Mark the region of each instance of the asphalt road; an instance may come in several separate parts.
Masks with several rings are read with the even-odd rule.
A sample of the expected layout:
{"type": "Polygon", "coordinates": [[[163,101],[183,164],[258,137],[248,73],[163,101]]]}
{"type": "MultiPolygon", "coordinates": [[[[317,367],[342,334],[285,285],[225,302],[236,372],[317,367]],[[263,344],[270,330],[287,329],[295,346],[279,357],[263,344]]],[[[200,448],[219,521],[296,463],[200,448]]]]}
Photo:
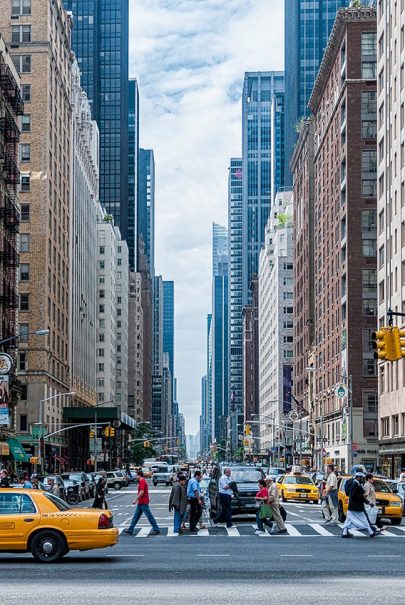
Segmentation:
{"type": "MultiPolygon", "coordinates": [[[[200,536],[171,536],[167,528],[172,527],[172,519],[167,508],[169,487],[151,488],[151,508],[162,530],[162,536],[147,536],[149,526],[146,520],[141,521],[138,536],[121,535],[118,545],[114,548],[84,553],[71,552],[61,563],[54,565],[39,565],[28,555],[0,555],[0,605],[23,604],[39,595],[42,605],[75,603],[92,604],[111,599],[116,605],[130,602],[178,604],[195,602],[205,604],[244,604],[259,600],[265,603],[338,605],[349,604],[363,605],[401,603],[405,602],[405,531],[390,528],[390,535],[373,539],[361,536],[348,540],[340,540],[340,527],[328,536],[318,532],[322,522],[319,506],[298,503],[287,505],[290,536],[254,536],[251,518],[237,520],[235,533],[228,534],[225,528],[205,530],[200,536]]],[[[129,523],[133,509],[131,502],[137,487],[132,486],[120,492],[110,492],[108,499],[117,526],[122,530],[129,523]]]]}

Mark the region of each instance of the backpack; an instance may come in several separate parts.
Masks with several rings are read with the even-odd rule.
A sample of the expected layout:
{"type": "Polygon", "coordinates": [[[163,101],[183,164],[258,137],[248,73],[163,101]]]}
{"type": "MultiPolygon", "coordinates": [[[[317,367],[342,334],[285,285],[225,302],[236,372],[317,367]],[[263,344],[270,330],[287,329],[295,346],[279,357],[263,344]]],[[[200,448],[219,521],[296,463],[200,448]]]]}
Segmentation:
{"type": "Polygon", "coordinates": [[[344,491],[346,495],[347,496],[349,497],[350,496],[350,492],[353,484],[353,478],[352,478],[348,480],[347,480],[344,487],[344,491]]]}

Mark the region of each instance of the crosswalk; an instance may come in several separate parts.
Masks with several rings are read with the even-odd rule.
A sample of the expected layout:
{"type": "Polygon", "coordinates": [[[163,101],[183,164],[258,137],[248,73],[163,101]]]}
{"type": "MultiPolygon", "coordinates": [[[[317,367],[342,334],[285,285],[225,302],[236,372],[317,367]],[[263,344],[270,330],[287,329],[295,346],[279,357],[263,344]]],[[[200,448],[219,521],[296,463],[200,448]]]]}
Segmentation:
{"type": "MultiPolygon", "coordinates": [[[[226,537],[233,538],[254,537],[258,539],[297,538],[332,538],[341,537],[341,531],[343,524],[333,527],[327,526],[317,523],[306,523],[298,524],[286,523],[287,534],[281,535],[270,534],[267,530],[264,534],[255,534],[256,525],[244,524],[236,525],[230,528],[223,526],[215,526],[199,530],[198,534],[190,534],[186,533],[179,535],[174,533],[172,526],[161,527],[161,537],[181,539],[194,537],[198,538],[207,537],[226,537]]],[[[405,538],[405,526],[398,527],[390,527],[377,539],[394,538],[405,538]]],[[[135,527],[133,536],[123,534],[123,539],[142,538],[147,538],[152,530],[149,525],[145,526],[135,527]]],[[[350,530],[354,536],[368,539],[367,534],[356,530],[350,530]]],[[[118,527],[121,535],[126,526],[119,525],[118,527]]]]}

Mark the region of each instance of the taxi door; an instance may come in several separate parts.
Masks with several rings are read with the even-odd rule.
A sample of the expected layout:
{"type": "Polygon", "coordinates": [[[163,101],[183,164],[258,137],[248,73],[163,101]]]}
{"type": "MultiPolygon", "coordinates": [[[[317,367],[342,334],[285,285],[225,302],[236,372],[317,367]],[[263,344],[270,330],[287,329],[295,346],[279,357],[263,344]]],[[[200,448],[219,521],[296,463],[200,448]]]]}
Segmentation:
{"type": "Polygon", "coordinates": [[[40,514],[30,496],[26,494],[19,494],[17,489],[9,490],[0,490],[0,550],[24,550],[26,547],[26,540],[29,533],[40,521],[40,514]]]}

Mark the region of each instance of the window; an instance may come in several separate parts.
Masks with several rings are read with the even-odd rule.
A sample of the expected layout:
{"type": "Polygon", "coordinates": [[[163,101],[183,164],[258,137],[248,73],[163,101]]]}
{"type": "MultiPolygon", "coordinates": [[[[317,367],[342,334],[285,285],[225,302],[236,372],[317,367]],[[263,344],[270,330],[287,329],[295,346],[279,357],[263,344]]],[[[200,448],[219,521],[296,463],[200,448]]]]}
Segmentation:
{"type": "Polygon", "coordinates": [[[24,103],[32,102],[31,101],[31,85],[29,84],[23,84],[21,87],[22,98],[24,103]]]}
{"type": "Polygon", "coordinates": [[[22,162],[29,162],[30,160],[30,144],[26,143],[22,143],[21,145],[20,143],[20,158],[22,162]]]}
{"type": "Polygon", "coordinates": [[[366,257],[372,257],[376,256],[377,248],[377,243],[376,239],[363,239],[363,256],[366,257]]]}
{"type": "Polygon", "coordinates": [[[104,255],[105,253],[105,246],[100,246],[99,249],[99,253],[100,255],[104,255]]]}
{"type": "Polygon", "coordinates": [[[381,419],[381,431],[382,437],[389,437],[390,435],[390,421],[389,417],[387,417],[381,419]]]}
{"type": "Polygon", "coordinates": [[[99,313],[103,313],[105,312],[105,308],[104,304],[100,304],[99,307],[99,313]]]}
{"type": "Polygon", "coordinates": [[[283,321],[283,328],[286,329],[292,329],[293,327],[293,322],[289,320],[285,321],[283,321]]]}
{"type": "Polygon", "coordinates": [[[19,416],[19,431],[22,432],[27,432],[28,428],[28,421],[27,423],[28,416],[24,414],[19,416]]]}
{"type": "Polygon", "coordinates": [[[104,363],[99,363],[98,366],[98,370],[99,372],[103,372],[104,370],[104,363]]]}
{"type": "Polygon", "coordinates": [[[5,493],[1,495],[0,502],[0,515],[31,514],[36,513],[36,509],[34,503],[28,495],[24,494],[19,494],[13,491],[13,493],[5,493]]]}
{"type": "Polygon", "coordinates": [[[101,269],[105,269],[105,261],[99,261],[99,268],[101,269]]]}
{"type": "Polygon", "coordinates": [[[17,44],[31,41],[31,25],[18,25],[16,26],[12,26],[11,31],[12,29],[12,44],[17,44]]]}
{"type": "Polygon", "coordinates": [[[376,150],[362,150],[362,197],[376,197],[377,189],[377,183],[376,179],[377,175],[377,154],[376,150]]]}
{"type": "Polygon", "coordinates": [[[27,73],[31,73],[31,55],[12,55],[12,59],[15,67],[20,74],[27,73]]]}
{"type": "Polygon", "coordinates": [[[20,311],[29,311],[29,294],[20,294],[20,303],[19,307],[20,311]]]}
{"type": "Polygon", "coordinates": [[[26,371],[27,369],[27,355],[25,352],[21,352],[19,353],[18,362],[18,367],[19,371],[26,371]]]}
{"type": "Polygon", "coordinates": [[[29,252],[30,246],[30,234],[24,233],[22,234],[20,234],[20,252],[29,252]]]}
{"type": "Polygon", "coordinates": [[[22,132],[30,132],[31,128],[31,115],[29,114],[24,114],[22,117],[22,132]]]}
{"type": "Polygon", "coordinates": [[[103,348],[99,348],[97,351],[98,356],[100,357],[104,357],[104,354],[105,352],[103,348]]]}
{"type": "Polygon", "coordinates": [[[29,280],[30,270],[30,265],[26,263],[22,263],[21,265],[20,263],[20,281],[27,281],[29,280]]]}
{"type": "Polygon", "coordinates": [[[378,396],[377,391],[364,391],[363,394],[363,405],[365,412],[377,414],[378,410],[378,396]]]}
{"type": "Polygon", "coordinates": [[[399,415],[395,415],[392,417],[393,425],[393,436],[395,436],[399,435],[399,415]]]}
{"type": "Polygon", "coordinates": [[[293,343],[293,336],[284,336],[283,338],[283,342],[286,343],[293,343]]]}
{"type": "Polygon", "coordinates": [[[21,191],[24,192],[29,192],[30,190],[30,175],[26,173],[22,173],[21,176],[21,191]]]}
{"type": "Polygon", "coordinates": [[[283,307],[283,313],[288,314],[293,314],[293,307],[283,307]]]}
{"type": "Polygon", "coordinates": [[[293,293],[291,292],[283,292],[283,300],[292,300],[293,298],[293,293]]]}
{"type": "Polygon", "coordinates": [[[20,219],[21,222],[26,222],[30,220],[30,204],[21,204],[21,208],[20,219]]]}
{"type": "Polygon", "coordinates": [[[24,323],[20,323],[22,324],[19,324],[19,338],[20,342],[28,342],[29,326],[29,324],[24,323]]]}
{"type": "Polygon", "coordinates": [[[17,16],[26,15],[31,15],[31,0],[11,0],[12,15],[14,16],[19,15],[17,16]]]}
{"type": "Polygon", "coordinates": [[[372,32],[366,32],[362,33],[361,46],[362,72],[361,78],[365,79],[376,79],[377,55],[377,37],[376,33],[372,32]]]}

